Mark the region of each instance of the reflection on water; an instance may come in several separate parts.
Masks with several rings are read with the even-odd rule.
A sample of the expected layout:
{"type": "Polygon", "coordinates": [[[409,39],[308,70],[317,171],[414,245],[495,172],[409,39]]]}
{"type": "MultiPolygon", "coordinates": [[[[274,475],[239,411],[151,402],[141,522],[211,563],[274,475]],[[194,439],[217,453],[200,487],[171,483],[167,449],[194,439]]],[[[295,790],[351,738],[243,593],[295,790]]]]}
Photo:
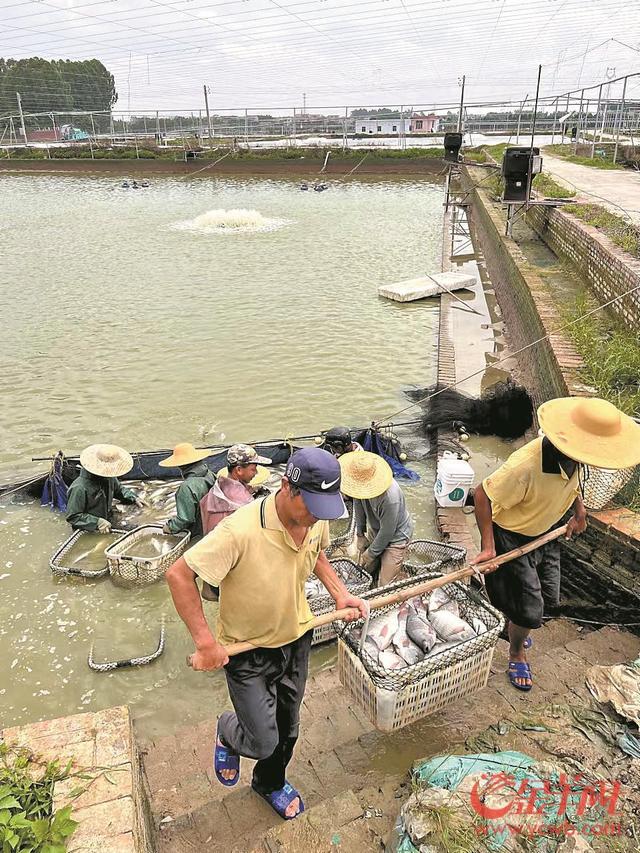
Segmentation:
{"type": "MultiPolygon", "coordinates": [[[[46,455],[61,447],[70,453],[96,441],[114,442],[136,451],[194,441],[212,429],[226,434],[226,442],[315,433],[336,423],[363,425],[403,406],[402,387],[428,384],[435,379],[437,305],[393,303],[377,298],[376,287],[439,268],[442,189],[429,181],[344,182],[323,193],[301,193],[296,183],[262,180],[156,181],[143,193],[124,193],[115,178],[4,176],[0,178],[1,264],[0,309],[3,317],[0,428],[0,479],[9,479],[13,470],[29,468],[31,455],[46,455]],[[289,224],[276,230],[230,233],[226,238],[171,227],[215,210],[248,210],[289,224]]],[[[222,674],[193,674],[184,664],[192,645],[174,610],[164,583],[127,590],[109,581],[53,576],[47,565],[52,554],[71,532],[61,516],[33,503],[0,507],[0,720],[4,725],[129,702],[141,728],[151,734],[212,715],[227,701],[222,674]],[[90,671],[85,660],[93,642],[96,660],[127,658],[155,648],[162,615],[167,623],[166,652],[149,667],[106,673],[90,671]]],[[[416,535],[433,535],[432,478],[406,488],[408,503],[417,520],[416,535]]],[[[132,519],[135,524],[161,520],[176,484],[144,484],[152,506],[132,519]]],[[[314,666],[324,665],[333,651],[314,652],[314,666]]],[[[413,460],[410,465],[424,475],[427,465],[413,460]]],[[[206,613],[213,619],[216,606],[207,602],[206,613]]]]}

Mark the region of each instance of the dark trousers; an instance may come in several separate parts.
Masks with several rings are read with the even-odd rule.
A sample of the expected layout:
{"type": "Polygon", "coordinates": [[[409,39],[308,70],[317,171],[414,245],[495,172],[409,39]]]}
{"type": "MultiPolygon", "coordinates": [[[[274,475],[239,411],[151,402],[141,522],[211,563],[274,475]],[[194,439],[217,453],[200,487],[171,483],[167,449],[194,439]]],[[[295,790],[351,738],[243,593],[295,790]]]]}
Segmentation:
{"type": "Polygon", "coordinates": [[[260,648],[232,657],[225,668],[228,690],[236,713],[224,712],[219,719],[219,735],[224,745],[247,758],[257,759],[253,774],[252,787],[261,793],[266,794],[284,787],[286,768],[292,756],[299,729],[299,711],[306,684],[312,632],[308,632],[295,641],[279,648],[260,648]]]}

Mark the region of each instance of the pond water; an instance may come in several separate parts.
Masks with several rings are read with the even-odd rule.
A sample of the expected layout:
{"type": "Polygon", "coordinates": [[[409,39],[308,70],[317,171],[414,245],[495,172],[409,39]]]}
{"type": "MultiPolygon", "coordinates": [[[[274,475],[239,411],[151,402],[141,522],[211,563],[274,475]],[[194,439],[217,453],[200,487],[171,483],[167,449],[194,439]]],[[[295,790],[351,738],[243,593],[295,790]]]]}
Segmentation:
{"type": "MultiPolygon", "coordinates": [[[[154,181],[147,189],[121,188],[121,179],[59,176],[4,176],[0,178],[0,306],[3,318],[0,429],[0,480],[11,481],[16,471],[39,470],[30,460],[62,448],[70,454],[95,441],[115,442],[133,450],[169,447],[180,441],[216,444],[315,433],[338,422],[364,426],[406,405],[404,387],[429,385],[435,378],[437,303],[398,304],[377,298],[376,286],[439,269],[441,247],[442,187],[433,181],[333,181],[326,192],[301,192],[296,182],[261,180],[154,181]]],[[[213,715],[226,697],[222,674],[194,675],[184,666],[191,644],[162,583],[131,591],[104,580],[53,577],[48,559],[70,532],[63,518],[33,503],[6,503],[0,514],[0,723],[7,725],[129,702],[138,725],[149,735],[213,715]],[[90,671],[85,660],[93,643],[96,662],[153,652],[163,615],[167,625],[166,653],[151,666],[105,674],[90,671]]],[[[425,479],[406,489],[418,536],[433,536],[432,478],[426,463],[417,458],[410,463],[425,479]]],[[[333,652],[316,651],[313,666],[321,666],[333,652]]],[[[420,455],[424,443],[414,436],[411,447],[420,455]]]]}

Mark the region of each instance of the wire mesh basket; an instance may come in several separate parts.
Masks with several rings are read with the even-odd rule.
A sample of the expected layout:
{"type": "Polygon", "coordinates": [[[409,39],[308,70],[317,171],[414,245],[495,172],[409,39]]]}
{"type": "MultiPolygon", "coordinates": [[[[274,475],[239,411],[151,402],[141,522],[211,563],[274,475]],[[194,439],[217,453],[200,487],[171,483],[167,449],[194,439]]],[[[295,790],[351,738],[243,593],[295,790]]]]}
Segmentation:
{"type": "Polygon", "coordinates": [[[109,568],[106,556],[104,554],[105,548],[115,543],[127,531],[112,529],[110,533],[104,534],[83,530],[77,530],[63,542],[51,558],[49,564],[52,572],[56,575],[66,575],[91,579],[101,578],[109,574],[109,568]],[[95,551],[95,547],[91,548],[91,540],[96,540],[103,558],[102,565],[98,565],[94,568],[81,567],[82,559],[82,553],[73,561],[73,551],[81,551],[85,544],[88,549],[87,555],[95,551]]]}
{"type": "MultiPolygon", "coordinates": [[[[504,625],[504,617],[477,592],[459,581],[443,586],[450,598],[457,601],[461,618],[469,623],[475,618],[481,620],[487,630],[469,639],[427,655],[423,660],[400,669],[387,670],[367,652],[366,647],[359,651],[360,635],[364,620],[338,626],[338,671],[341,682],[372,723],[381,731],[389,732],[401,728],[450,704],[460,698],[483,688],[487,684],[494,649],[504,625]]],[[[423,574],[362,595],[366,599],[409,588],[421,582],[441,576],[433,573],[423,574]]],[[[401,604],[393,604],[375,610],[371,618],[371,625],[395,608],[399,608],[401,604]]]]}
{"type": "Polygon", "coordinates": [[[466,549],[446,543],[424,539],[418,539],[410,542],[406,550],[403,568],[407,575],[412,576],[429,572],[448,573],[460,568],[466,557],[466,549]]]}
{"type": "Polygon", "coordinates": [[[139,527],[123,535],[105,551],[112,580],[119,585],[132,586],[146,585],[160,580],[168,569],[182,554],[186,550],[190,537],[190,533],[163,535],[161,525],[146,524],[139,527]],[[172,541],[172,547],[163,553],[153,556],[140,556],[130,552],[145,539],[153,534],[160,535],[167,540],[172,541]]]}
{"type": "Polygon", "coordinates": [[[343,533],[331,540],[329,545],[325,550],[326,557],[330,557],[339,549],[345,549],[353,543],[356,531],[355,502],[352,500],[349,512],[349,520],[347,530],[343,533]]]}
{"type": "Polygon", "coordinates": [[[636,467],[617,470],[612,470],[587,466],[583,486],[583,499],[586,507],[591,510],[597,511],[602,509],[613,501],[617,494],[630,483],[636,472],[636,467]]]}
{"type": "MultiPolygon", "coordinates": [[[[338,559],[330,561],[332,567],[343,581],[351,594],[359,596],[371,588],[372,576],[350,559],[338,559]]],[[[309,608],[315,617],[331,611],[335,608],[335,600],[326,592],[308,597],[309,608]]],[[[333,622],[329,624],[315,628],[312,637],[312,646],[335,639],[336,629],[333,622]]]]}

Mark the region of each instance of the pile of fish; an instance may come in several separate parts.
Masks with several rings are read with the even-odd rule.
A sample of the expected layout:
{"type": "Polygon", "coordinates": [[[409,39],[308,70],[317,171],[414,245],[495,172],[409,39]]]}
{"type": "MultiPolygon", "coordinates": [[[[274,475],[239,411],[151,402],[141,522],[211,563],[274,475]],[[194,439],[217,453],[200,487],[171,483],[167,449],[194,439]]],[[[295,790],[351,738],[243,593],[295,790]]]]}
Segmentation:
{"type": "MultiPolygon", "coordinates": [[[[488,631],[487,626],[479,617],[473,617],[470,624],[460,617],[458,602],[450,597],[443,588],[438,588],[431,593],[427,601],[419,596],[403,603],[399,609],[392,610],[378,618],[372,618],[363,648],[369,656],[384,669],[395,670],[410,666],[488,631]]],[[[361,634],[356,631],[353,639],[360,640],[361,634]]]]}

